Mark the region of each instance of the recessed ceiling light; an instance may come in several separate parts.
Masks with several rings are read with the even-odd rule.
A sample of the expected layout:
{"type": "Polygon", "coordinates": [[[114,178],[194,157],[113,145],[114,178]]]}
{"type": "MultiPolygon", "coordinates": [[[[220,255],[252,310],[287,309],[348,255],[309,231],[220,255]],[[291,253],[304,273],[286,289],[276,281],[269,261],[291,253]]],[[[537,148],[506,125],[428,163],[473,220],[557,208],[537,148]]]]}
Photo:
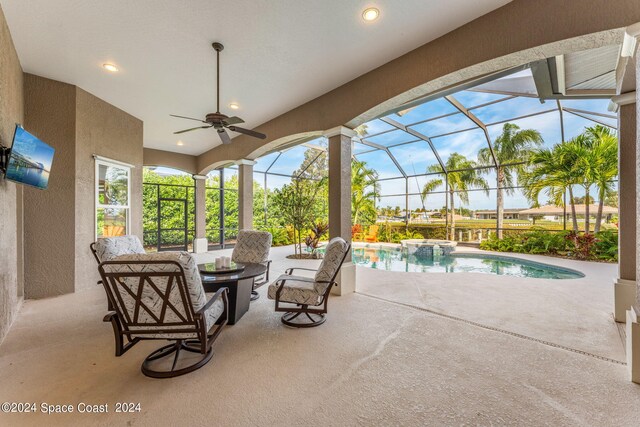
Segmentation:
{"type": "Polygon", "coordinates": [[[183,141],[179,140],[178,142],[177,140],[177,144],[178,146],[182,146],[184,145],[183,141]]]}
{"type": "Polygon", "coordinates": [[[113,64],[109,63],[104,63],[103,66],[104,69],[111,72],[116,72],[119,70],[117,66],[113,64]]]}
{"type": "Polygon", "coordinates": [[[373,8],[368,8],[364,10],[362,15],[364,20],[367,21],[374,21],[379,17],[380,11],[376,8],[371,7],[373,8]]]}
{"type": "Polygon", "coordinates": [[[238,104],[236,103],[231,103],[229,104],[229,108],[230,108],[234,110],[238,110],[240,108],[238,104]]]}

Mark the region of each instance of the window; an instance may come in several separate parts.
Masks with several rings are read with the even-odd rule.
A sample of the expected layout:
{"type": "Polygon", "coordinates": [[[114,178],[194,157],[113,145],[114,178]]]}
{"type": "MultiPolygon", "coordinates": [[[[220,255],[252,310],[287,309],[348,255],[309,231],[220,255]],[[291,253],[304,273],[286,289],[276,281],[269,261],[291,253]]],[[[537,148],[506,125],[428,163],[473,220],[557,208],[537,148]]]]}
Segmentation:
{"type": "Polygon", "coordinates": [[[121,163],[111,162],[96,158],[96,237],[110,237],[128,234],[130,223],[130,174],[131,167],[121,163]]]}

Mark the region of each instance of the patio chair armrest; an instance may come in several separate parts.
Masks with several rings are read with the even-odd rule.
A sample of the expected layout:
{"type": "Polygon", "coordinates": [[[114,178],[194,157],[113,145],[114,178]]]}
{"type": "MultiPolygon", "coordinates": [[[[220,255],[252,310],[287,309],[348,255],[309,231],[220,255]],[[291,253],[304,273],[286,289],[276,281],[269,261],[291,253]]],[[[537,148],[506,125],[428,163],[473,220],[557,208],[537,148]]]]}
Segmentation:
{"type": "Polygon", "coordinates": [[[127,334],[128,342],[125,342],[124,339],[125,331],[124,331],[118,315],[115,311],[109,311],[105,316],[102,321],[111,323],[114,332],[115,344],[115,353],[116,357],[122,356],[125,353],[138,342],[141,341],[139,337],[132,338],[127,334]]]}
{"type": "MultiPolygon", "coordinates": [[[[275,300],[279,300],[280,299],[280,295],[288,278],[279,278],[275,283],[277,287],[275,300]]],[[[311,278],[295,276],[295,280],[300,281],[311,283],[315,283],[315,280],[311,278]]]]}
{"type": "Polygon", "coordinates": [[[268,260],[266,263],[266,267],[265,280],[267,283],[269,280],[269,278],[270,266],[272,262],[272,260],[268,260]]]}
{"type": "Polygon", "coordinates": [[[222,298],[226,310],[227,307],[227,298],[228,288],[224,287],[215,292],[215,293],[203,307],[195,313],[197,317],[198,315],[203,316],[205,312],[210,308],[212,304],[214,304],[217,299],[222,298]]]}
{"type": "Polygon", "coordinates": [[[117,314],[115,311],[111,311],[106,314],[103,319],[103,322],[112,322],[112,320],[116,320],[117,318],[117,314]]]}
{"type": "Polygon", "coordinates": [[[311,271],[315,272],[318,270],[316,269],[305,268],[299,267],[291,267],[285,271],[285,274],[290,275],[294,270],[298,270],[311,271]]]}
{"type": "Polygon", "coordinates": [[[317,283],[327,284],[329,285],[328,288],[329,289],[333,286],[338,286],[338,284],[337,282],[333,280],[329,281],[315,281],[315,280],[312,282],[317,283]]]}

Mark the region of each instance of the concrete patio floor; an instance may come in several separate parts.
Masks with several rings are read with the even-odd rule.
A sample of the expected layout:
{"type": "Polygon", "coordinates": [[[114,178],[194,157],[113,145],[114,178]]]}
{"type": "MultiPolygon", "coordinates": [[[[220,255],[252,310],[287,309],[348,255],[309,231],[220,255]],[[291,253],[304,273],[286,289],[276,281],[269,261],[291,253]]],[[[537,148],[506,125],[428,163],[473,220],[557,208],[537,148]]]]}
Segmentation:
{"type": "MultiPolygon", "coordinates": [[[[0,425],[267,425],[601,425],[633,426],[640,415],[640,387],[628,381],[621,342],[611,315],[614,266],[544,258],[545,262],[572,266],[588,274],[584,279],[558,280],[519,279],[477,274],[392,273],[358,267],[358,293],[329,299],[329,318],[323,326],[307,330],[284,328],[266,295],[266,288],[260,289],[261,297],[238,324],[226,328],[215,346],[215,355],[210,363],[195,373],[168,380],[153,380],[140,374],[141,360],[160,343],[143,342],[122,357],[114,358],[111,326],[101,321],[107,307],[102,289],[96,287],[88,291],[43,300],[27,301],[0,350],[0,402],[8,401],[59,404],[110,404],[108,414],[0,414],[0,425]],[[113,413],[115,402],[141,402],[141,412],[131,414],[113,413]]],[[[292,248],[273,248],[272,278],[293,265],[310,266],[319,262],[284,260],[292,248]]],[[[216,256],[210,253],[197,256],[202,260],[216,256]]]]}

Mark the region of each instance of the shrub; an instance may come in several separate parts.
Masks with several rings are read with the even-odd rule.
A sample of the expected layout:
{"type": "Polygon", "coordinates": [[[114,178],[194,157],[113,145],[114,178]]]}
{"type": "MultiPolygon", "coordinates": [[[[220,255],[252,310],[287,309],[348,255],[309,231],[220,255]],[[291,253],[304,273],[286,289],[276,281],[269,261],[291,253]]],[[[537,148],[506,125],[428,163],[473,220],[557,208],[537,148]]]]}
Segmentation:
{"type": "Polygon", "coordinates": [[[290,233],[286,228],[269,226],[267,227],[258,227],[258,229],[262,231],[266,231],[272,234],[272,246],[283,246],[292,244],[293,242],[292,236],[289,235],[293,233],[290,233]]]}
{"type": "Polygon", "coordinates": [[[618,254],[618,235],[614,231],[606,230],[595,235],[591,233],[576,233],[568,231],[552,232],[540,230],[534,230],[525,232],[505,234],[502,239],[498,239],[495,235],[479,244],[481,249],[502,252],[510,252],[539,254],[562,255],[584,260],[593,259],[599,259],[609,261],[616,261],[618,254]]]}
{"type": "Polygon", "coordinates": [[[352,227],[352,240],[356,234],[361,233],[363,232],[363,228],[361,224],[354,224],[352,227]]]}
{"type": "Polygon", "coordinates": [[[618,233],[610,230],[600,231],[596,236],[597,237],[594,246],[594,253],[596,257],[603,260],[612,261],[618,261],[618,233]]]}
{"type": "Polygon", "coordinates": [[[574,256],[579,259],[585,260],[593,257],[593,250],[596,240],[595,234],[589,233],[580,234],[572,231],[566,235],[566,240],[573,243],[574,249],[574,256]]]}

